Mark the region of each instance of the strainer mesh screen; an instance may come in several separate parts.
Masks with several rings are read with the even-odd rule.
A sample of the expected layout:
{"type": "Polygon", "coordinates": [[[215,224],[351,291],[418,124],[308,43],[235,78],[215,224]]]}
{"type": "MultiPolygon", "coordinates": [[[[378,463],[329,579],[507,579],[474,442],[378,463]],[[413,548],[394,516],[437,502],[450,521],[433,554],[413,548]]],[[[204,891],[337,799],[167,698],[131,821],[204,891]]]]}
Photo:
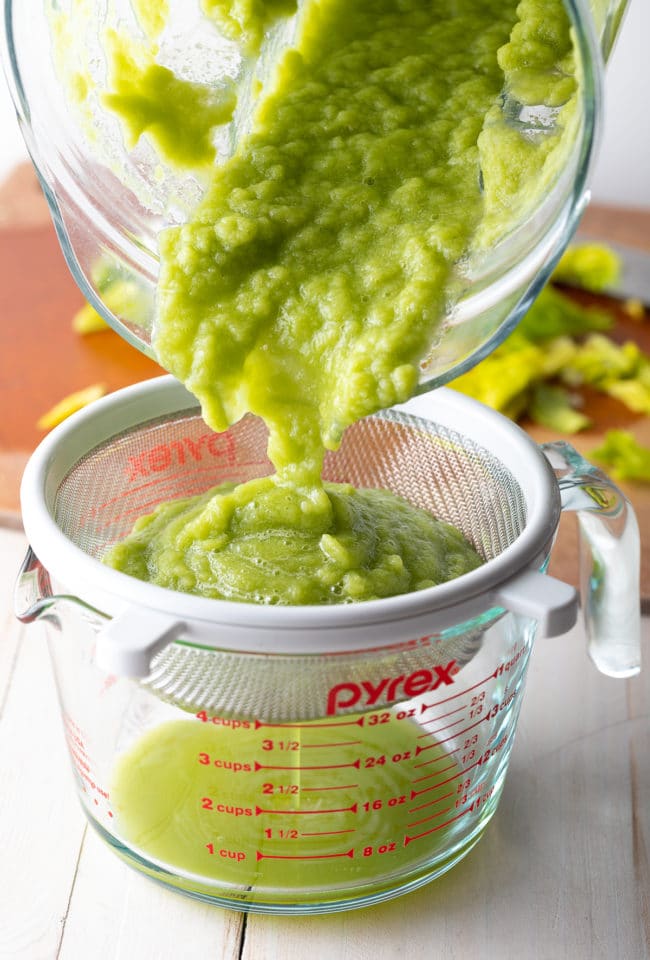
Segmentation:
{"type": "MultiPolygon", "coordinates": [[[[107,548],[130,531],[135,520],[162,501],[199,494],[224,481],[241,481],[273,472],[266,454],[266,431],[261,421],[249,415],[223,435],[210,432],[195,409],[141,424],[100,443],[70,469],[48,505],[62,532],[88,554],[99,559],[107,548]]],[[[208,710],[224,715],[283,722],[325,716],[327,691],[340,682],[404,675],[454,661],[461,669],[481,647],[484,631],[501,613],[488,609],[474,622],[437,632],[433,614],[429,637],[419,637],[417,648],[405,641],[376,651],[359,650],[321,655],[298,650],[295,655],[261,654],[221,649],[218,623],[215,627],[215,649],[172,643],[156,656],[145,685],[162,699],[189,711],[208,710]]],[[[339,450],[326,456],[324,478],[361,487],[387,488],[459,528],[486,560],[493,558],[514,541],[525,525],[525,503],[522,491],[510,472],[493,454],[463,436],[435,424],[390,411],[350,426],[339,450]]]]}
{"type": "MultiPolygon", "coordinates": [[[[100,559],[107,549],[130,531],[136,519],[163,501],[197,495],[225,481],[243,481],[273,472],[266,454],[266,430],[261,420],[248,415],[224,434],[213,434],[194,410],[140,424],[110,438],[91,450],[70,469],[55,494],[49,509],[62,532],[89,555],[100,559]]],[[[339,451],[326,454],[324,479],[366,487],[389,489],[439,518],[457,526],[485,559],[494,558],[520,534],[525,522],[525,504],[521,489],[508,469],[489,451],[457,433],[427,421],[391,412],[361,420],[346,431],[339,451]]]]}

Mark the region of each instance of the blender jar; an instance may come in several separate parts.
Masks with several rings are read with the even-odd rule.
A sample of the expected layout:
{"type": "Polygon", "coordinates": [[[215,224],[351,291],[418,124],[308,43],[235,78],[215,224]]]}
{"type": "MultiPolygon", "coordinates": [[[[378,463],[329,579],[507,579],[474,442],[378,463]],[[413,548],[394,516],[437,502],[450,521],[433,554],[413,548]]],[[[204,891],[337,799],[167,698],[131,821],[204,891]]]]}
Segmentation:
{"type": "MultiPolygon", "coordinates": [[[[29,151],[36,165],[67,262],[85,297],[125,339],[149,354],[159,267],[158,236],[164,228],[184,223],[202,196],[206,185],[193,173],[182,174],[165,164],[146,141],[127,151],[117,118],[102,105],[101,96],[106,86],[106,55],[100,36],[108,25],[135,37],[141,36],[133,7],[127,0],[81,5],[60,49],[55,18],[75,9],[69,2],[25,0],[4,5],[5,59],[10,71],[9,81],[29,151]],[[82,95],[75,87],[77,61],[86,64],[94,85],[82,95]]],[[[587,199],[586,184],[594,150],[601,97],[603,53],[608,54],[626,4],[620,0],[565,0],[571,21],[580,80],[576,121],[564,164],[534,207],[486,249],[471,252],[458,274],[454,303],[420,368],[421,391],[449,381],[483,358],[509,334],[546,281],[575,228],[587,199]]],[[[171,20],[158,39],[158,60],[193,81],[217,84],[248,74],[251,66],[214,29],[208,30],[197,5],[180,1],[170,6],[171,20]]],[[[517,129],[533,139],[554,122],[554,113],[545,108],[525,108],[504,96],[503,109],[517,129]]],[[[219,137],[223,156],[231,154],[250,117],[250,98],[242,95],[242,107],[219,137]]],[[[272,69],[278,51],[295,28],[292,20],[269,38],[261,59],[261,73],[272,69]]]]}
{"type": "Polygon", "coordinates": [[[169,886],[219,905],[270,913],[326,912],[364,906],[415,888],[449,869],[474,846],[496,809],[505,778],[535,633],[561,634],[576,621],[576,591],[544,574],[562,507],[579,512],[585,563],[582,592],[593,660],[609,676],[631,676],[639,666],[638,531],[632,510],[613,485],[565,444],[552,444],[545,454],[515,425],[465,397],[446,390],[360,422],[347,432],[340,450],[328,456],[325,475],[360,485],[388,487],[460,527],[486,560],[482,567],[448,583],[403,596],[337,607],[267,607],[188,596],[144,583],[104,566],[98,559],[142,511],[176,492],[198,492],[234,476],[244,479],[269,470],[262,424],[248,417],[224,435],[207,433],[192,397],[169,377],[118,392],[73,416],[44,440],[26,470],[22,493],[25,527],[32,546],[18,584],[17,611],[23,620],[45,620],[73,769],[85,813],[106,842],[130,864],[169,886]],[[192,445],[202,459],[177,456],[192,445]]]}

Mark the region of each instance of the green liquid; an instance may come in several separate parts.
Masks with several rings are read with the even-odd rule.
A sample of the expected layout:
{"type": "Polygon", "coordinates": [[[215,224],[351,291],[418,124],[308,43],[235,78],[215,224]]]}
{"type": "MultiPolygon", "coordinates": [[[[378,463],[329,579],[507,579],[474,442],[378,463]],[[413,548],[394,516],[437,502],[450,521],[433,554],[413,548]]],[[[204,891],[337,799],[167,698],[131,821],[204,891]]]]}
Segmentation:
{"type": "Polygon", "coordinates": [[[184,890],[218,887],[251,888],[260,898],[273,897],[274,891],[307,899],[344,889],[359,893],[398,872],[401,878],[445,849],[450,843],[448,821],[455,816],[459,767],[442,746],[408,718],[398,719],[395,711],[337,718],[328,723],[258,727],[238,721],[204,722],[198,719],[166,723],[148,732],[121,758],[115,770],[109,796],[117,833],[138,854],[180,875],[184,890]]]}

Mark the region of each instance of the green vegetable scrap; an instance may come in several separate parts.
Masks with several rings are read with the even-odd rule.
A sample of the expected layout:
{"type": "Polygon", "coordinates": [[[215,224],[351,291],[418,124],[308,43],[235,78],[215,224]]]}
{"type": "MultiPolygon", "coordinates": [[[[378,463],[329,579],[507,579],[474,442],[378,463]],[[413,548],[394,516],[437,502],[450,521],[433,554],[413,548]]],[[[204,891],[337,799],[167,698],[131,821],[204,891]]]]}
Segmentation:
{"type": "Polygon", "coordinates": [[[534,387],[529,409],[531,417],[536,423],[558,432],[570,434],[576,433],[591,425],[591,419],[573,407],[571,395],[561,387],[555,387],[540,383],[534,387]]]}
{"type": "Polygon", "coordinates": [[[614,251],[600,244],[584,244],[569,247],[562,257],[553,275],[553,281],[573,285],[598,293],[616,285],[620,277],[622,267],[620,258],[614,251]]]}
{"type": "Polygon", "coordinates": [[[558,337],[541,346],[530,341],[518,332],[491,355],[470,371],[454,381],[453,388],[503,413],[513,419],[517,419],[530,411],[531,392],[537,384],[556,377],[574,356],[577,347],[569,337],[558,337]]]}
{"type": "Polygon", "coordinates": [[[650,358],[632,340],[619,345],[601,335],[593,334],[576,351],[572,361],[560,372],[563,382],[571,386],[589,385],[619,400],[635,413],[650,414],[650,358]]]}
{"type": "Polygon", "coordinates": [[[614,478],[621,481],[630,480],[639,482],[650,483],[650,448],[639,444],[631,433],[625,430],[611,430],[606,433],[603,444],[599,448],[592,450],[590,455],[595,459],[608,466],[614,478]]]}
{"type": "MultiPolygon", "coordinates": [[[[516,420],[527,415],[535,423],[562,433],[575,433],[590,426],[590,419],[575,407],[580,398],[573,390],[585,385],[617,399],[635,413],[650,414],[650,358],[632,341],[619,345],[604,334],[614,325],[614,316],[603,310],[583,307],[549,284],[540,294],[511,336],[490,356],[454,382],[453,387],[516,420]]],[[[611,251],[599,245],[587,245],[569,249],[552,279],[578,281],[582,287],[597,291],[613,283],[620,268],[618,257],[611,251]]]]}
{"type": "Polygon", "coordinates": [[[611,313],[597,308],[581,306],[567,296],[551,286],[546,286],[522,319],[512,338],[519,336],[536,343],[549,341],[558,336],[580,337],[592,332],[602,332],[611,329],[614,324],[614,319],[611,313]]]}

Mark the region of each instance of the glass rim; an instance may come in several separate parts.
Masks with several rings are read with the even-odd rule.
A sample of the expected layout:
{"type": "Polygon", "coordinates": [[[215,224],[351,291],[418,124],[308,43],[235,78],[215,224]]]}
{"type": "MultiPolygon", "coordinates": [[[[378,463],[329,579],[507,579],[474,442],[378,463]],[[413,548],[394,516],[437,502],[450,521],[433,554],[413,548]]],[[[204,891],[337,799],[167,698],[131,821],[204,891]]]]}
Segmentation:
{"type": "MultiPolygon", "coordinates": [[[[466,317],[475,317],[518,290],[523,275],[536,266],[535,278],[517,305],[481,346],[464,358],[432,376],[424,372],[418,386],[419,392],[441,385],[465,372],[490,353],[514,329],[523,310],[527,308],[548,279],[561,253],[566,240],[575,231],[587,200],[587,183],[593,165],[601,122],[603,60],[587,0],[562,0],[573,25],[572,33],[581,71],[580,95],[582,114],[578,140],[572,152],[573,176],[557,212],[544,227],[534,246],[524,249],[524,256],[501,272],[495,267],[477,289],[463,295],[454,309],[456,324],[466,317]]],[[[110,238],[111,248],[123,263],[132,264],[155,285],[158,258],[156,253],[110,223],[102,211],[90,202],[57,149],[47,155],[34,136],[30,107],[21,76],[12,23],[13,0],[4,0],[0,45],[6,65],[7,80],[15,104],[23,134],[47,202],[64,256],[73,277],[85,298],[122,338],[155,360],[155,351],[142,335],[112,313],[94,289],[79,262],[65,222],[65,216],[49,178],[63,184],[72,203],[84,211],[98,234],[110,238]]]]}

